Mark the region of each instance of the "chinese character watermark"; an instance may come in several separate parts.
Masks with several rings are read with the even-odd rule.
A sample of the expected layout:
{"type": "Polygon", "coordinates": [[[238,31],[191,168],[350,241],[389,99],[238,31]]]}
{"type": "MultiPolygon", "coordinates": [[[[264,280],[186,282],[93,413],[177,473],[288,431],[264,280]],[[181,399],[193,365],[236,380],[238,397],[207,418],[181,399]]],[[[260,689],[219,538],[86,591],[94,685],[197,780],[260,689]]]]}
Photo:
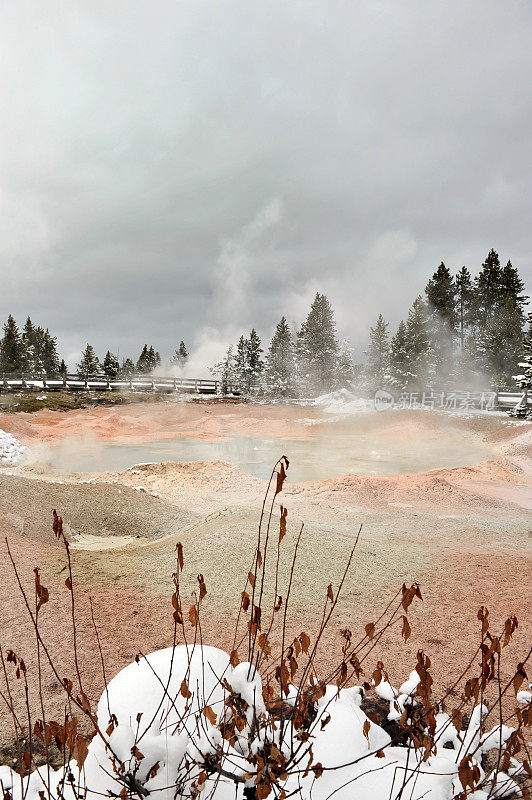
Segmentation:
{"type": "Polygon", "coordinates": [[[380,389],[375,392],[374,403],[375,409],[379,411],[391,408],[402,409],[410,409],[444,410],[455,412],[480,410],[481,411],[490,411],[495,409],[495,403],[496,393],[491,391],[472,392],[468,391],[440,391],[430,390],[414,392],[401,391],[397,398],[387,390],[380,389]]]}

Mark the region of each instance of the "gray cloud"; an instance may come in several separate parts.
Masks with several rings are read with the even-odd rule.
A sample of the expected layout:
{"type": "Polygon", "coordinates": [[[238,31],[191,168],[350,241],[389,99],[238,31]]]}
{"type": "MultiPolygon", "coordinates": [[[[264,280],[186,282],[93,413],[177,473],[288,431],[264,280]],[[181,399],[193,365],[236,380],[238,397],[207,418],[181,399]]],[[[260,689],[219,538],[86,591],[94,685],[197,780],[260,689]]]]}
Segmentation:
{"type": "Polygon", "coordinates": [[[169,355],[182,337],[210,357],[232,335],[253,324],[267,337],[281,313],[299,323],[315,290],[331,294],[341,331],[360,349],[379,311],[396,324],[442,258],[454,270],[466,263],[475,272],[492,245],[532,283],[529,226],[531,162],[529,158],[532,8],[528,2],[463,2],[304,0],[262,3],[243,0],[117,1],[19,0],[0,6],[0,72],[2,84],[0,168],[0,316],[13,312],[21,322],[27,313],[59,334],[62,349],[72,357],[85,342],[135,355],[147,340],[169,355]]]}

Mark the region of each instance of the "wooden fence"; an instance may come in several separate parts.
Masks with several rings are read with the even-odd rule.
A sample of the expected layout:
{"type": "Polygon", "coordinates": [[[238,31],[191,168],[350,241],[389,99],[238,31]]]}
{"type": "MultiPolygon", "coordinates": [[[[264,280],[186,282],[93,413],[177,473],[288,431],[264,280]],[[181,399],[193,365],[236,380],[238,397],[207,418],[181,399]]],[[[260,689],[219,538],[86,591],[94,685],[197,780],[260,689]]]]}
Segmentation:
{"type": "MultiPolygon", "coordinates": [[[[220,387],[219,381],[212,379],[202,379],[137,375],[116,379],[99,376],[91,376],[81,377],[75,374],[69,374],[59,377],[36,376],[27,374],[4,373],[0,379],[0,392],[33,391],[89,391],[93,392],[108,391],[152,392],[161,393],[192,393],[202,395],[213,395],[218,394],[220,387]]],[[[492,396],[489,405],[480,405],[487,410],[510,410],[523,398],[523,390],[518,390],[514,387],[498,387],[485,392],[470,392],[458,391],[445,393],[445,403],[439,406],[433,404],[432,407],[453,408],[449,403],[449,397],[455,394],[454,409],[469,405],[475,407],[471,402],[474,396],[488,395],[492,396]]],[[[527,404],[532,407],[532,392],[528,392],[527,404]]],[[[239,391],[229,386],[229,394],[238,395],[239,391]]]]}
{"type": "Polygon", "coordinates": [[[171,393],[176,392],[192,393],[213,395],[218,393],[219,382],[215,380],[135,375],[125,378],[111,378],[99,376],[87,376],[81,377],[71,373],[60,377],[34,376],[23,374],[2,374],[0,389],[5,392],[26,390],[31,391],[122,391],[171,393]]]}

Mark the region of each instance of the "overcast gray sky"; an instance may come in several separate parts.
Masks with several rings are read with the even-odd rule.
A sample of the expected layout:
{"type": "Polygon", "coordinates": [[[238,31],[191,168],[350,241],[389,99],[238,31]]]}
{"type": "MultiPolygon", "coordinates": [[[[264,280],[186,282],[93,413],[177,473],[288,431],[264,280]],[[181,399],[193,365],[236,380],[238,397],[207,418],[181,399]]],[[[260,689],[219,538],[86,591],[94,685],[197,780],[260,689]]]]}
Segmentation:
{"type": "Polygon", "coordinates": [[[198,364],[214,359],[227,340],[253,325],[267,338],[282,314],[299,324],[316,289],[331,296],[340,330],[359,352],[379,311],[395,325],[441,260],[454,270],[465,264],[475,273],[491,246],[517,267],[532,288],[531,230],[532,10],[531,0],[430,0],[268,0],[30,0],[2,0],[0,7],[0,220],[1,320],[11,312],[21,324],[27,314],[56,333],[62,350],[71,363],[88,340],[102,353],[108,348],[136,356],[145,340],[169,355],[182,338],[196,350],[198,364]]]}

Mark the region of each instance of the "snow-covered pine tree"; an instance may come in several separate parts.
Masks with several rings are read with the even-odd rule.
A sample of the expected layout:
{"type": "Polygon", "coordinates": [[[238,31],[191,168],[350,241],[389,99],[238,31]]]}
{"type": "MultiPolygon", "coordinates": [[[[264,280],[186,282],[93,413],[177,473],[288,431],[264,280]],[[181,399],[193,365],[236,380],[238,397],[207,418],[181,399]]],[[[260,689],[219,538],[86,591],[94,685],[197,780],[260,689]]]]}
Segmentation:
{"type": "Polygon", "coordinates": [[[485,329],[496,311],[499,307],[501,294],[501,286],[502,272],[498,253],[492,248],[482,265],[481,269],[475,280],[474,289],[474,308],[475,322],[481,333],[485,329]]]}
{"type": "Polygon", "coordinates": [[[39,326],[34,326],[30,338],[32,348],[31,355],[35,374],[46,374],[45,353],[45,339],[46,333],[43,327],[39,326]]]}
{"type": "Polygon", "coordinates": [[[119,374],[120,370],[120,366],[118,358],[112,353],[108,350],[104,358],[103,363],[103,370],[108,379],[115,379],[119,374]]]}
{"type": "Polygon", "coordinates": [[[3,327],[4,334],[0,342],[0,372],[5,373],[15,373],[22,372],[24,368],[24,356],[21,335],[11,313],[3,327]]]}
{"type": "Polygon", "coordinates": [[[140,374],[148,374],[151,370],[149,359],[149,353],[147,344],[145,344],[137,361],[136,366],[136,372],[140,374]]]}
{"type": "Polygon", "coordinates": [[[129,378],[135,374],[135,365],[133,361],[129,357],[124,359],[120,371],[120,375],[126,378],[129,378]]]}
{"type": "Polygon", "coordinates": [[[456,286],[448,268],[442,261],[425,288],[431,346],[434,351],[436,371],[435,379],[439,385],[446,385],[454,374],[454,361],[456,322],[456,312],[455,308],[456,286]]]}
{"type": "Polygon", "coordinates": [[[338,344],[333,310],[326,296],[317,292],[310,311],[297,336],[296,350],[298,375],[302,390],[305,394],[318,395],[331,391],[335,384],[338,349],[338,344]]]}
{"type": "Polygon", "coordinates": [[[210,369],[211,374],[219,381],[219,391],[222,395],[226,395],[231,392],[236,388],[236,381],[235,358],[232,344],[228,349],[224,358],[210,369]]]}
{"type": "Polygon", "coordinates": [[[433,378],[433,353],[430,345],[429,324],[426,306],[421,296],[418,296],[410,308],[406,325],[406,350],[408,362],[408,388],[412,390],[425,390],[433,378]]]}
{"type": "Polygon", "coordinates": [[[161,363],[161,358],[159,352],[154,349],[153,345],[148,349],[146,363],[147,367],[146,372],[149,374],[153,372],[161,363]]]}
{"type": "Polygon", "coordinates": [[[264,380],[266,391],[274,397],[289,397],[295,395],[296,384],[295,351],[292,333],[284,315],[277,325],[268,349],[264,374],[264,380]]]}
{"type": "Polygon", "coordinates": [[[42,347],[41,356],[45,373],[48,376],[57,376],[59,372],[59,368],[60,364],[56,346],[57,338],[51,335],[47,328],[44,332],[42,339],[42,347]]]}
{"type": "Polygon", "coordinates": [[[233,372],[233,378],[235,386],[241,393],[247,393],[248,389],[248,375],[249,371],[248,358],[248,341],[242,334],[238,341],[234,355],[233,372]]]}
{"type": "Polygon", "coordinates": [[[28,316],[22,331],[23,371],[32,376],[41,376],[46,374],[42,356],[44,332],[42,328],[35,328],[29,316],[28,316]]]}
{"type": "Polygon", "coordinates": [[[180,367],[184,367],[188,359],[188,352],[184,341],[181,341],[179,347],[175,352],[172,358],[172,364],[176,365],[180,367]]]}
{"type": "Polygon", "coordinates": [[[522,326],[526,320],[525,307],[529,302],[529,297],[524,294],[525,286],[519,275],[518,271],[509,260],[501,273],[500,285],[501,293],[501,300],[503,304],[509,297],[518,310],[521,318],[522,326]]]}
{"type": "Polygon", "coordinates": [[[491,250],[475,282],[475,353],[477,361],[493,383],[508,383],[515,371],[515,366],[522,340],[525,315],[524,308],[529,299],[524,294],[524,285],[516,269],[509,260],[505,267],[501,268],[498,254],[491,250]]]}
{"type": "Polygon", "coordinates": [[[21,341],[22,345],[23,371],[31,375],[41,374],[44,371],[41,363],[41,369],[38,369],[36,362],[37,361],[34,343],[35,338],[33,325],[30,317],[28,316],[22,330],[21,341]]]}
{"type": "Polygon", "coordinates": [[[24,372],[31,376],[40,377],[46,375],[46,373],[42,359],[38,355],[36,348],[34,344],[29,344],[24,347],[24,352],[23,356],[24,362],[24,372]]]}
{"type": "Polygon", "coordinates": [[[355,370],[353,362],[351,345],[348,339],[344,338],[340,345],[337,361],[336,370],[336,385],[340,388],[352,389],[355,378],[355,370]]]}
{"type": "Polygon", "coordinates": [[[389,371],[390,357],[390,348],[388,336],[388,324],[384,319],[381,313],[374,327],[370,328],[370,335],[368,348],[365,352],[366,358],[366,363],[364,368],[363,377],[364,382],[370,391],[375,391],[386,384],[389,371]]]}
{"type": "Polygon", "coordinates": [[[103,372],[99,359],[96,355],[93,347],[89,344],[87,344],[85,349],[82,354],[81,360],[77,365],[77,373],[79,377],[101,376],[103,372]]]}
{"type": "Polygon", "coordinates": [[[515,374],[521,355],[523,335],[522,324],[522,313],[511,297],[507,296],[503,304],[497,309],[479,335],[477,345],[477,350],[481,365],[490,377],[492,382],[497,385],[508,385],[515,374]]]}
{"type": "Polygon", "coordinates": [[[406,326],[403,320],[401,320],[396,333],[392,338],[390,344],[390,356],[389,373],[391,386],[400,391],[404,390],[408,387],[410,375],[409,370],[409,361],[407,349],[407,341],[406,326]]]}
{"type": "Polygon", "coordinates": [[[261,345],[261,341],[254,327],[250,333],[249,339],[246,341],[247,351],[247,390],[248,392],[259,387],[264,369],[264,362],[262,358],[263,351],[261,345]]]}
{"type": "Polygon", "coordinates": [[[473,313],[474,289],[471,274],[464,265],[455,277],[456,296],[455,297],[455,311],[457,328],[460,342],[460,352],[464,352],[464,345],[467,332],[473,322],[473,313]]]}
{"type": "Polygon", "coordinates": [[[519,402],[510,413],[513,416],[532,419],[532,409],[527,402],[532,392],[532,312],[528,314],[528,329],[524,335],[522,349],[522,359],[519,363],[519,373],[513,377],[519,388],[523,390],[523,394],[519,402]]]}

